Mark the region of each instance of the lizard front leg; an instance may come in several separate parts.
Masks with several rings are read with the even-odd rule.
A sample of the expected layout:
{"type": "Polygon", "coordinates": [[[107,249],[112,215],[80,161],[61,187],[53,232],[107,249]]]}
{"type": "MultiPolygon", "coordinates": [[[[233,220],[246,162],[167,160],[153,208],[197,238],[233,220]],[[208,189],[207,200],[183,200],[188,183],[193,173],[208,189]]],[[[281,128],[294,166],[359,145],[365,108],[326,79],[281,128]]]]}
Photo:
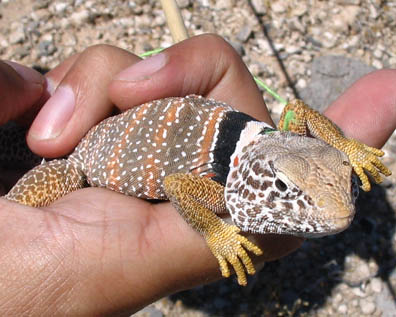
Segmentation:
{"type": "Polygon", "coordinates": [[[377,158],[384,155],[384,152],[378,149],[370,147],[356,140],[346,138],[340,129],[332,122],[327,118],[315,110],[310,108],[302,100],[294,100],[286,105],[282,113],[280,121],[278,125],[278,129],[284,131],[289,131],[304,135],[308,135],[308,131],[313,136],[322,140],[347,154],[354,170],[361,180],[362,184],[362,189],[368,192],[371,188],[369,180],[364,170],[368,171],[373,177],[376,183],[383,182],[380,173],[387,176],[391,175],[391,171],[377,158]]]}
{"type": "Polygon", "coordinates": [[[250,258],[245,250],[246,249],[257,255],[261,255],[262,251],[255,245],[246,238],[239,234],[240,229],[234,225],[227,224],[215,214],[218,213],[224,213],[226,209],[224,197],[224,187],[211,179],[188,174],[177,173],[167,176],[164,181],[164,185],[166,193],[169,199],[187,222],[204,237],[212,253],[217,259],[219,263],[221,272],[224,277],[230,277],[230,271],[227,262],[232,265],[237,275],[239,285],[246,285],[247,281],[245,271],[249,274],[255,274],[255,269],[250,258]]]}

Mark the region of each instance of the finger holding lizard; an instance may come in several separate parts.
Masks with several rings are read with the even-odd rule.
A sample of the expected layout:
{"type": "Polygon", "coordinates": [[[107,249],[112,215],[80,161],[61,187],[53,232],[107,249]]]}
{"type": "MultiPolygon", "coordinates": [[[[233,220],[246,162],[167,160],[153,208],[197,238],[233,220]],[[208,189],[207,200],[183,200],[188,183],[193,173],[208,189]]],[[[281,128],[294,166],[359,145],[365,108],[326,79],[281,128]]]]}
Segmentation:
{"type": "MultiPolygon", "coordinates": [[[[102,315],[129,310],[134,311],[164,295],[219,278],[218,265],[201,237],[185,223],[170,204],[153,204],[98,188],[90,188],[74,192],[46,208],[36,209],[16,205],[2,200],[2,237],[5,242],[2,246],[2,273],[4,277],[1,291],[7,300],[8,310],[17,314],[20,307],[26,310],[20,298],[26,298],[31,311],[40,316],[40,307],[44,307],[47,314],[77,313],[89,315],[102,315]],[[32,296],[45,299],[35,306],[32,296]],[[5,278],[11,274],[25,277],[11,280],[5,278]],[[35,293],[25,285],[40,285],[35,293]],[[30,254],[17,265],[20,254],[30,254]],[[16,291],[20,295],[26,292],[29,296],[14,296],[16,291]],[[67,307],[62,306],[64,302],[72,303],[67,307]],[[59,290],[59,281],[64,282],[59,290]],[[16,272],[20,267],[22,272],[16,272]],[[46,270],[42,269],[44,263],[46,270]]],[[[155,74],[136,83],[136,96],[142,97],[146,88],[152,96],[160,97],[173,79],[189,93],[196,92],[184,87],[210,87],[209,91],[216,91],[216,96],[211,96],[235,105],[248,103],[252,116],[255,108],[263,105],[261,97],[251,79],[247,74],[238,73],[243,67],[233,68],[233,63],[242,64],[240,58],[233,58],[224,65],[232,70],[224,72],[221,64],[230,58],[229,52],[223,55],[217,50],[208,50],[208,41],[203,41],[200,46],[196,42],[193,50],[183,49],[181,53],[187,54],[194,58],[195,54],[205,56],[206,50],[211,52],[211,58],[220,69],[202,69],[202,62],[195,69],[193,64],[182,72],[193,74],[180,77],[178,65],[183,67],[185,61],[180,60],[181,66],[174,62],[165,76],[156,78],[155,74]],[[217,71],[221,74],[213,83],[217,71]]],[[[273,259],[286,254],[300,245],[301,239],[279,236],[265,236],[259,246],[268,259],[273,259]]],[[[111,99],[125,101],[121,106],[127,106],[128,100],[121,94],[134,85],[114,81],[110,88],[111,99]],[[113,83],[121,85],[117,90],[113,83]]],[[[389,132],[371,137],[373,142],[389,137],[389,132]]],[[[377,101],[378,111],[387,106],[380,97],[377,101]]],[[[363,122],[361,128],[373,133],[373,127],[363,122]]],[[[199,90],[195,93],[205,94],[206,89],[199,90]]],[[[261,115],[265,115],[265,110],[260,109],[261,115]]]]}

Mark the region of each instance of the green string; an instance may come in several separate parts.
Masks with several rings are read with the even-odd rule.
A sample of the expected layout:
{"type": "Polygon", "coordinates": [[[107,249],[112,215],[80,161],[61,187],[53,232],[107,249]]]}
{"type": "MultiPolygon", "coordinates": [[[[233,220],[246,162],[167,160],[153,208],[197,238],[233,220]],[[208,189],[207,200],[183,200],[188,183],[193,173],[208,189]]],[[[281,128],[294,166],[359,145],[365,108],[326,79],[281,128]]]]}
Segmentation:
{"type": "Polygon", "coordinates": [[[153,50],[149,51],[148,51],[144,53],[139,55],[139,57],[143,58],[149,56],[156,54],[164,50],[164,48],[160,48],[156,49],[153,50]]]}
{"type": "Polygon", "coordinates": [[[267,92],[277,100],[284,105],[288,104],[286,103],[288,102],[284,99],[268,86],[261,80],[258,77],[254,76],[253,77],[255,81],[258,85],[260,87],[267,91],[267,92]]]}
{"type": "MultiPolygon", "coordinates": [[[[255,81],[258,86],[266,91],[277,100],[282,104],[285,105],[287,104],[287,101],[284,99],[268,86],[261,80],[258,77],[254,76],[253,77],[255,81]]],[[[158,53],[164,50],[164,48],[160,48],[152,50],[139,55],[142,58],[157,54],[158,53]]]]}

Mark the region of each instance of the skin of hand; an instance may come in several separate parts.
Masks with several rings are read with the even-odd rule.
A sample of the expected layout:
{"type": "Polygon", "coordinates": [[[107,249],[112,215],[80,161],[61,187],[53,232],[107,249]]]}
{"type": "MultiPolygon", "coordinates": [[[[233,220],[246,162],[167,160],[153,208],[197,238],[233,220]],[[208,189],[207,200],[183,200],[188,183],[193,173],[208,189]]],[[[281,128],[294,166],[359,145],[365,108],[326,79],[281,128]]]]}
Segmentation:
{"type": "MultiPolygon", "coordinates": [[[[29,208],[0,199],[0,264],[0,314],[19,314],[28,312],[33,315],[101,315],[135,311],[165,295],[200,284],[219,279],[220,274],[217,261],[211,254],[202,238],[186,224],[169,202],[155,204],[98,188],[87,188],[70,194],[45,208],[29,208]]],[[[121,49],[104,45],[95,46],[71,57],[46,75],[46,82],[36,73],[39,88],[34,88],[31,79],[22,76],[11,67],[0,65],[0,88],[8,93],[3,123],[24,111],[8,114],[16,100],[22,110],[32,105],[42,106],[27,136],[28,143],[35,152],[48,158],[69,154],[90,127],[115,111],[113,104],[124,110],[150,100],[194,93],[221,100],[264,121],[271,122],[261,95],[241,59],[225,41],[215,35],[205,35],[192,38],[173,46],[157,56],[140,62],[139,58],[121,49]]],[[[328,109],[328,115],[350,136],[361,140],[372,146],[381,147],[396,126],[396,90],[394,86],[396,70],[381,70],[373,73],[358,81],[328,109]]],[[[293,237],[268,235],[260,238],[260,246],[265,254],[259,261],[276,259],[289,253],[301,245],[302,240],[293,237]]]]}

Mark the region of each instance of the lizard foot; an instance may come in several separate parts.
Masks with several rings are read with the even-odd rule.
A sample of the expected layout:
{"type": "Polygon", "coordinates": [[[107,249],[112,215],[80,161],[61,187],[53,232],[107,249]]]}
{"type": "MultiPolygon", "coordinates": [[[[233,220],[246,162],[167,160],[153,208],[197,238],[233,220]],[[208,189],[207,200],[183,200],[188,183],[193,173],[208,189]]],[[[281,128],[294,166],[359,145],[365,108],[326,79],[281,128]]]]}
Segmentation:
{"type": "Polygon", "coordinates": [[[365,170],[371,175],[376,183],[381,183],[383,179],[380,174],[380,173],[386,176],[391,176],[391,171],[377,158],[384,156],[384,151],[371,147],[352,139],[347,139],[348,142],[345,147],[345,152],[348,156],[351,164],[355,172],[359,177],[362,183],[361,188],[365,191],[370,191],[371,187],[368,177],[365,172],[365,170]]]}
{"type": "Polygon", "coordinates": [[[251,275],[255,273],[255,268],[246,250],[253,252],[256,256],[263,254],[260,248],[243,236],[239,234],[240,229],[234,225],[223,223],[220,230],[216,231],[206,237],[207,243],[211,251],[218,260],[223,277],[230,277],[230,272],[227,261],[231,264],[236,273],[237,277],[238,283],[243,286],[247,285],[247,280],[245,272],[245,268],[247,273],[251,275]]]}

